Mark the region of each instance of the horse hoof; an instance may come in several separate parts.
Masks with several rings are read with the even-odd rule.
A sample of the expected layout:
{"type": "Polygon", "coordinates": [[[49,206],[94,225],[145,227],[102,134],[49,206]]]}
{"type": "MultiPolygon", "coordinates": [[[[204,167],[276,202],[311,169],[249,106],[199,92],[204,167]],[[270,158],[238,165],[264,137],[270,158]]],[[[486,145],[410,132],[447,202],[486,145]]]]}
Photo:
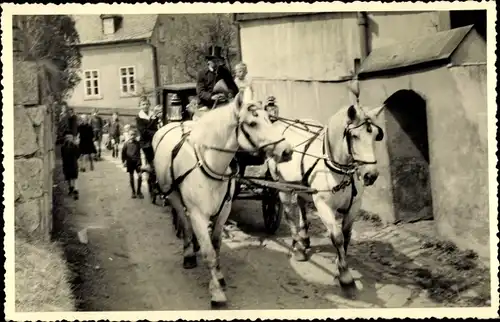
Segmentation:
{"type": "Polygon", "coordinates": [[[298,250],[294,250],[293,252],[293,256],[295,260],[296,261],[303,262],[308,260],[308,259],[304,251],[298,250]]]}
{"type": "Polygon", "coordinates": [[[197,259],[195,255],[187,257],[184,257],[183,264],[183,268],[186,269],[192,269],[196,267],[197,267],[197,259]]]}
{"type": "Polygon", "coordinates": [[[211,305],[212,309],[216,309],[223,308],[226,306],[227,302],[228,301],[222,300],[211,300],[211,305]]]}
{"type": "Polygon", "coordinates": [[[356,298],[357,292],[357,288],[353,279],[351,282],[345,283],[346,282],[343,283],[339,278],[340,285],[343,293],[346,298],[353,300],[356,298]]]}
{"type": "Polygon", "coordinates": [[[306,249],[310,249],[311,248],[311,244],[310,239],[311,238],[307,237],[303,239],[303,243],[306,249]]]}

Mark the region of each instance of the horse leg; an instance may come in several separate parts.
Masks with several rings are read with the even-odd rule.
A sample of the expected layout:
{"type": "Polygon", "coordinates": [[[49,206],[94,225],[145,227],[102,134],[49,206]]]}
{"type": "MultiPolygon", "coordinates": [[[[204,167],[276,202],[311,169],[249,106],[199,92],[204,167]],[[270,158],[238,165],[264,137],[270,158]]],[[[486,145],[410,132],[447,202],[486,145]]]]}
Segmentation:
{"type": "Polygon", "coordinates": [[[199,243],[202,256],[210,271],[211,275],[209,286],[209,291],[211,295],[211,302],[212,306],[219,306],[223,305],[228,301],[219,281],[216,252],[213,246],[211,237],[209,233],[209,218],[200,211],[191,211],[190,216],[193,229],[199,243]]]}
{"type": "Polygon", "coordinates": [[[197,262],[196,253],[194,249],[193,240],[193,231],[190,220],[189,216],[186,212],[183,205],[177,192],[174,191],[169,197],[173,209],[175,209],[176,217],[174,224],[178,238],[181,232],[182,233],[183,241],[183,269],[191,269],[197,267],[197,262]]]}
{"type": "Polygon", "coordinates": [[[337,251],[337,262],[339,273],[339,280],[341,287],[345,290],[352,289],[355,285],[354,280],[349,270],[346,259],[345,244],[345,237],[343,231],[343,227],[344,215],[332,210],[321,198],[316,198],[315,202],[318,214],[325,225],[328,228],[332,242],[337,251]]]}
{"type": "Polygon", "coordinates": [[[304,198],[298,197],[297,201],[300,210],[299,225],[299,237],[304,245],[306,249],[310,249],[310,239],[308,235],[309,222],[308,221],[307,216],[306,201],[304,198]]]}
{"type": "Polygon", "coordinates": [[[223,228],[229,216],[231,211],[231,207],[232,203],[226,201],[219,215],[214,224],[211,237],[212,239],[212,243],[214,247],[216,255],[216,272],[217,278],[223,290],[226,286],[226,284],[223,273],[221,272],[220,265],[220,252],[222,240],[222,234],[223,228]]]}
{"type": "Polygon", "coordinates": [[[306,261],[307,257],[305,253],[306,248],[302,240],[299,235],[296,223],[296,213],[298,206],[292,203],[292,197],[291,193],[279,192],[279,197],[282,203],[284,212],[284,218],[289,227],[292,239],[292,246],[293,258],[297,261],[306,261]]]}

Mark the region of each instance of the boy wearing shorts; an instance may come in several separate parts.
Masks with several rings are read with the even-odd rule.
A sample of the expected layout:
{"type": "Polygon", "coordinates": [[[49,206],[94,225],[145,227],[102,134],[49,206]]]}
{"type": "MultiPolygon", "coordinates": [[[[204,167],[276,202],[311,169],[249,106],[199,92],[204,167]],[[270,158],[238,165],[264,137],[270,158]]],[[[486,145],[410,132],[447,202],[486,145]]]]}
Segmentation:
{"type": "Polygon", "coordinates": [[[141,191],[142,180],[141,169],[142,164],[141,159],[141,147],[137,136],[138,132],[134,127],[129,130],[129,139],[125,142],[123,146],[121,155],[123,164],[127,171],[129,175],[129,180],[132,191],[132,198],[135,199],[136,198],[143,199],[144,197],[141,191]],[[134,172],[137,173],[137,195],[134,183],[134,172]]]}

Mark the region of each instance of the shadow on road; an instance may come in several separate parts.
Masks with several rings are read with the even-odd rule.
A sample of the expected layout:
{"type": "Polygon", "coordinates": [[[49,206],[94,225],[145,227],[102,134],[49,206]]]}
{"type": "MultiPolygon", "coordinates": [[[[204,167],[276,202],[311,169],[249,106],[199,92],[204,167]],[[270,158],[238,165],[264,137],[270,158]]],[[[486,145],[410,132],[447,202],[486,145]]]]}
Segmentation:
{"type": "MultiPolygon", "coordinates": [[[[490,294],[482,294],[465,303],[460,301],[461,293],[471,290],[476,284],[479,279],[471,278],[475,271],[466,269],[457,269],[450,273],[453,268],[423,266],[417,265],[413,259],[395,249],[393,245],[387,242],[378,240],[360,241],[353,240],[348,251],[348,261],[351,269],[359,273],[362,284],[361,298],[367,299],[377,306],[384,306],[384,302],[376,301],[377,295],[385,285],[398,286],[405,291],[408,298],[398,301],[402,306],[415,306],[421,291],[426,290],[427,298],[437,306],[485,306],[490,294]]],[[[277,232],[273,236],[265,235],[262,216],[259,201],[250,202],[235,201],[231,217],[244,232],[261,240],[270,240],[291,251],[290,238],[288,227],[283,222],[277,232]]],[[[326,237],[326,241],[318,245],[313,244],[309,254],[319,254],[333,262],[336,257],[336,251],[326,237]]],[[[310,234],[311,238],[317,237],[322,238],[325,231],[324,227],[316,217],[310,216],[311,225],[310,234]]],[[[326,266],[322,263],[318,263],[315,256],[310,257],[309,263],[325,273],[334,276],[331,265],[326,266]]]]}

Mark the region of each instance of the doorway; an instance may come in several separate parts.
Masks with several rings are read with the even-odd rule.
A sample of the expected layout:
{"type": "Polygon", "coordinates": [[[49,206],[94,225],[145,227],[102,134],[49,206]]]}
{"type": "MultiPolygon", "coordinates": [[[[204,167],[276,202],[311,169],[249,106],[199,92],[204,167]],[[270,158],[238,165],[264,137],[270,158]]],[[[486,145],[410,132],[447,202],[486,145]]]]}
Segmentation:
{"type": "Polygon", "coordinates": [[[393,192],[393,200],[395,208],[396,222],[405,222],[409,223],[424,220],[433,220],[431,185],[429,167],[429,156],[426,105],[425,99],[413,90],[403,89],[392,94],[385,102],[387,110],[386,117],[387,144],[389,155],[393,192]]]}

